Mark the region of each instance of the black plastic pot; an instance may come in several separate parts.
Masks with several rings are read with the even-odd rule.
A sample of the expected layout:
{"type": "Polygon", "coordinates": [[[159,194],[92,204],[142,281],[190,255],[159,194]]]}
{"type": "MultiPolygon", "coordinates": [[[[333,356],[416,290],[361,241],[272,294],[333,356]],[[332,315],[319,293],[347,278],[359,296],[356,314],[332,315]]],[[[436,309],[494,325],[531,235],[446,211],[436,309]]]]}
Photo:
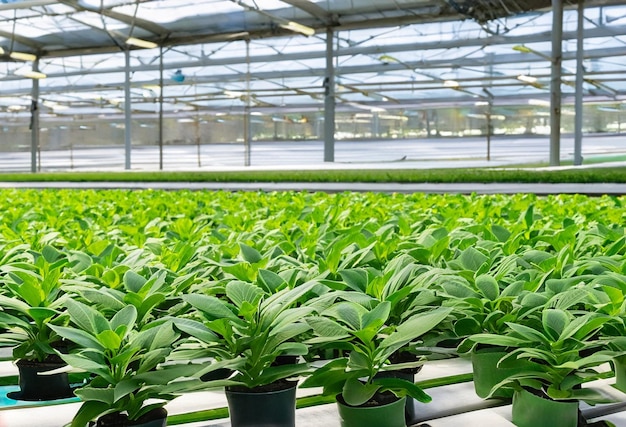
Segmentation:
{"type": "Polygon", "coordinates": [[[37,401],[43,401],[67,398],[75,396],[70,385],[67,373],[61,373],[50,375],[39,375],[42,373],[50,371],[66,366],[64,362],[41,362],[25,360],[18,360],[16,363],[19,373],[19,381],[20,391],[9,393],[8,397],[16,400],[37,401]]]}
{"type": "Polygon", "coordinates": [[[166,427],[167,421],[167,411],[163,408],[158,408],[149,412],[135,421],[130,421],[125,414],[114,413],[103,416],[98,419],[96,423],[90,423],[90,427],[166,427]]]}
{"type": "Polygon", "coordinates": [[[295,427],[296,382],[283,381],[272,385],[254,389],[249,389],[242,387],[227,387],[225,391],[228,403],[231,425],[233,427],[295,427]]]}

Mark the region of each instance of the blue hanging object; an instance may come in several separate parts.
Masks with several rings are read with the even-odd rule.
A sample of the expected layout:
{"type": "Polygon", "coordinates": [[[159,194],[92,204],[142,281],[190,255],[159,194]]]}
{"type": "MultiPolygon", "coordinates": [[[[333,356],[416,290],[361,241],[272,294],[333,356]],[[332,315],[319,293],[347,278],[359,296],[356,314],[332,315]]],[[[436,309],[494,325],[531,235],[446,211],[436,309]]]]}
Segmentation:
{"type": "Polygon", "coordinates": [[[171,77],[172,80],[179,83],[184,82],[185,78],[185,76],[182,72],[181,70],[177,70],[171,77]]]}

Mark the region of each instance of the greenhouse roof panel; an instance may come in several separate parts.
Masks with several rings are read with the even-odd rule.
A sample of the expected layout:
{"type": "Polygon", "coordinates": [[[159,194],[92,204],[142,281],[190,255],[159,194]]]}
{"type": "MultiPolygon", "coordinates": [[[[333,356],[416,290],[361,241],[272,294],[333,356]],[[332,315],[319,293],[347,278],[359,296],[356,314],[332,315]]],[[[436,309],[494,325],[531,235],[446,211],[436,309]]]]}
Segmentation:
{"type": "MultiPolygon", "coordinates": [[[[39,83],[41,98],[74,106],[82,105],[90,93],[89,104],[106,106],[123,98],[127,49],[129,54],[133,103],[157,103],[148,88],[158,86],[160,63],[162,57],[165,101],[199,108],[244,107],[248,88],[255,93],[250,99],[253,108],[294,108],[305,105],[316,109],[323,105],[326,70],[327,27],[333,28],[338,101],[361,105],[380,102],[405,103],[430,99],[484,99],[487,87],[495,97],[547,96],[550,82],[551,15],[544,10],[518,14],[524,11],[550,6],[549,0],[500,1],[388,0],[84,0],[0,0],[0,97],[28,96],[32,83],[22,76],[34,63],[10,57],[14,51],[39,56],[38,69],[48,76],[39,83]],[[520,74],[536,81],[519,80],[520,74]]],[[[626,3],[626,0],[592,0],[585,5],[602,4],[603,10],[588,7],[585,12],[585,68],[587,72],[586,93],[625,94],[626,86],[618,79],[626,67],[626,7],[607,5],[626,3]]],[[[575,11],[567,10],[564,21],[564,92],[572,91],[577,21],[575,11]]]]}

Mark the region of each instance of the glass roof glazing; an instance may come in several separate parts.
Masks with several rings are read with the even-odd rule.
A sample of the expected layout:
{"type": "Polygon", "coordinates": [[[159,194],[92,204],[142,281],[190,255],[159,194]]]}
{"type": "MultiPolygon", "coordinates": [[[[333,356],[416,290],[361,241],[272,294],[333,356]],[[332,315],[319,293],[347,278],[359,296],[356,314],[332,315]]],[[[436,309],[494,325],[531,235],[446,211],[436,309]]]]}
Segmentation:
{"type": "MultiPolygon", "coordinates": [[[[30,104],[31,79],[22,77],[33,68],[34,61],[13,58],[13,52],[29,53],[38,57],[38,70],[48,77],[39,81],[40,98],[48,114],[119,114],[124,110],[125,50],[129,48],[132,106],[136,112],[156,112],[159,95],[161,45],[163,53],[165,111],[241,111],[249,101],[253,110],[272,112],[297,108],[307,112],[323,109],[326,60],[326,26],[334,27],[333,39],[339,109],[405,109],[428,103],[472,104],[493,95],[493,103],[505,105],[529,98],[549,98],[551,13],[536,11],[480,23],[461,15],[442,0],[348,0],[332,1],[282,0],[186,0],[183,4],[171,0],[147,1],[115,0],[15,1],[3,0],[0,4],[0,112],[19,113],[30,104]],[[307,36],[286,27],[292,21],[315,29],[315,34],[307,36]],[[129,37],[155,43],[155,47],[129,45],[129,37]],[[437,21],[425,15],[427,10],[437,21]]],[[[619,77],[626,72],[626,6],[588,7],[585,12],[585,89],[588,96],[616,100],[626,99],[626,82],[619,77]]],[[[564,19],[563,93],[573,94],[576,45],[576,11],[567,10],[564,19]]]]}

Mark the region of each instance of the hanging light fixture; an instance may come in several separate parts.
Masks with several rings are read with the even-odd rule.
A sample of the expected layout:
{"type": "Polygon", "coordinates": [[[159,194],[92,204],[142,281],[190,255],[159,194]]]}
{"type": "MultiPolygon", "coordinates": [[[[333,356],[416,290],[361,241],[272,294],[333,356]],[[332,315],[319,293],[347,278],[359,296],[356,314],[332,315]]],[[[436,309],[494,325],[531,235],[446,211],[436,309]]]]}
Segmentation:
{"type": "Polygon", "coordinates": [[[47,78],[47,75],[41,72],[36,71],[32,70],[18,70],[13,74],[23,77],[32,79],[36,79],[38,80],[47,78]]]}
{"type": "Polygon", "coordinates": [[[13,51],[8,55],[13,59],[23,61],[31,61],[29,62],[36,61],[37,57],[36,55],[24,52],[13,51]]]}
{"type": "Polygon", "coordinates": [[[150,41],[141,39],[134,37],[130,37],[126,40],[126,44],[139,47],[148,49],[152,49],[158,47],[158,44],[150,41]]]}

